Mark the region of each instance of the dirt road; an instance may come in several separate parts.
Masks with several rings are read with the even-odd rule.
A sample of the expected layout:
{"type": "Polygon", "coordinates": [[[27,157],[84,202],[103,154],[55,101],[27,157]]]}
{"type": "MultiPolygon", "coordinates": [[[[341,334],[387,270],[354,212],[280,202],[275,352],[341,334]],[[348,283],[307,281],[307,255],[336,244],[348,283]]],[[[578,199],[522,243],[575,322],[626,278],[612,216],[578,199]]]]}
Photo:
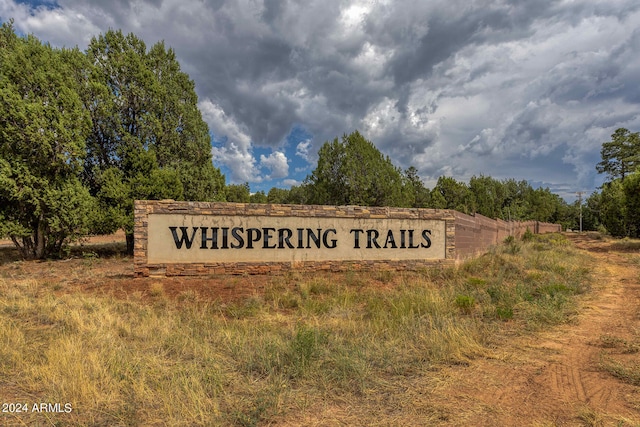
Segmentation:
{"type": "Polygon", "coordinates": [[[608,242],[575,235],[570,237],[578,248],[589,251],[595,259],[593,266],[595,277],[593,293],[588,297],[574,322],[554,328],[550,331],[508,341],[504,346],[495,350],[495,357],[475,360],[470,366],[446,368],[446,380],[434,386],[434,403],[447,409],[446,425],[518,426],[522,425],[539,426],[640,426],[640,387],[615,377],[604,366],[632,366],[637,376],[640,369],[640,254],[615,251],[608,242]]]}

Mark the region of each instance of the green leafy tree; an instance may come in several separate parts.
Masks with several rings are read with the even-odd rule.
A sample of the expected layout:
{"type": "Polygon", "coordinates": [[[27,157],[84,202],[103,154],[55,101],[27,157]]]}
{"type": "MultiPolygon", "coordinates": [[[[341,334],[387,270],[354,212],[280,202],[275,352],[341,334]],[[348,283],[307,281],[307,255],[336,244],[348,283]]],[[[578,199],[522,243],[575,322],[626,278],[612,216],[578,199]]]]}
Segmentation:
{"type": "Polygon", "coordinates": [[[405,193],[407,197],[407,205],[416,208],[423,208],[430,207],[431,201],[431,195],[430,190],[425,187],[424,184],[418,175],[418,171],[415,167],[411,166],[404,171],[405,193]]]}
{"type": "Polygon", "coordinates": [[[403,185],[403,178],[400,170],[393,165],[388,157],[383,156],[373,143],[365,139],[357,130],[348,135],[344,135],[340,142],[337,138],[332,142],[327,142],[320,148],[317,167],[305,181],[305,186],[308,193],[310,203],[317,204],[379,206],[406,206],[408,201],[403,185]]]}
{"type": "Polygon", "coordinates": [[[602,144],[601,153],[602,161],[597,164],[596,168],[599,173],[606,173],[611,179],[615,179],[619,178],[623,180],[630,173],[634,172],[637,167],[640,166],[640,133],[636,132],[632,133],[628,130],[624,128],[618,128],[611,136],[611,141],[602,144]]]}
{"type": "MultiPolygon", "coordinates": [[[[573,203],[569,204],[559,197],[558,196],[559,201],[551,218],[545,221],[562,225],[563,230],[570,229],[579,230],[580,223],[579,218],[580,208],[579,201],[575,200],[573,203]]],[[[585,221],[586,209],[583,202],[582,212],[583,210],[583,230],[591,230],[596,228],[587,228],[587,225],[585,221]]]]}
{"type": "Polygon", "coordinates": [[[90,213],[94,211],[92,198],[79,179],[85,150],[85,141],[89,127],[89,119],[79,97],[73,70],[65,59],[82,55],[77,51],[60,51],[43,44],[33,36],[17,37],[11,23],[4,23],[0,30],[0,236],[9,236],[25,258],[41,258],[58,254],[69,240],[85,233],[89,228],[90,213]]]}
{"type": "Polygon", "coordinates": [[[268,198],[264,191],[259,191],[255,193],[250,195],[250,203],[268,203],[268,198]]]}
{"type": "Polygon", "coordinates": [[[208,129],[199,112],[193,83],[185,73],[181,71],[173,50],[165,48],[164,43],[157,43],[148,52],[144,42],[133,34],[124,35],[119,31],[110,31],[91,40],[86,55],[87,76],[82,93],[86,109],[90,112],[92,127],[87,143],[87,155],[84,166],[84,178],[92,193],[97,196],[103,213],[96,231],[109,232],[119,227],[125,230],[129,253],[133,247],[133,199],[161,199],[168,198],[207,201],[224,199],[224,176],[212,165],[210,139],[208,129]],[[119,194],[113,194],[113,188],[118,188],[119,194]]]}
{"type": "Polygon", "coordinates": [[[288,191],[286,195],[283,199],[282,203],[289,204],[308,204],[310,199],[309,193],[310,193],[308,186],[303,184],[298,186],[292,186],[288,191]]]}
{"type": "Polygon", "coordinates": [[[500,218],[505,196],[505,192],[504,185],[499,181],[487,176],[480,175],[480,177],[472,176],[469,182],[469,188],[475,199],[476,203],[476,212],[490,218],[500,218]]]}
{"type": "Polygon", "coordinates": [[[525,180],[517,181],[514,179],[508,179],[503,181],[504,191],[504,197],[501,212],[501,219],[506,220],[526,220],[528,215],[529,209],[527,199],[527,195],[532,189],[530,185],[525,180]]]}
{"type": "Polygon", "coordinates": [[[267,197],[267,203],[280,204],[287,203],[288,198],[290,190],[279,188],[274,187],[269,190],[267,197]]]}
{"type": "MultiPolygon", "coordinates": [[[[595,191],[590,195],[586,199],[583,205],[582,210],[583,226],[583,230],[596,230],[600,229],[601,225],[600,216],[600,212],[601,196],[599,192],[595,191]]],[[[577,228],[574,224],[571,228],[577,228]]],[[[579,216],[579,210],[578,213],[579,216]]]]}
{"type": "Polygon", "coordinates": [[[279,188],[274,187],[270,189],[267,195],[267,203],[280,204],[306,204],[308,196],[306,186],[302,185],[303,186],[293,186],[289,189],[285,189],[279,188]]]}
{"type": "MultiPolygon", "coordinates": [[[[349,197],[346,193],[348,183],[347,180],[344,162],[346,155],[345,144],[340,142],[337,138],[332,142],[325,142],[318,152],[319,157],[316,169],[306,178],[305,183],[309,191],[310,204],[329,204],[344,205],[349,204],[349,197]]],[[[342,139],[346,141],[346,134],[342,139]]]]}
{"type": "Polygon", "coordinates": [[[440,194],[447,204],[442,208],[455,210],[467,214],[473,214],[475,211],[475,199],[473,194],[465,183],[458,181],[451,177],[441,176],[433,190],[440,194]]]}
{"type": "Polygon", "coordinates": [[[232,184],[228,185],[225,189],[226,201],[229,202],[248,203],[251,201],[250,188],[248,182],[243,183],[245,184],[232,184]]]}
{"type": "Polygon", "coordinates": [[[595,166],[598,172],[607,174],[610,180],[604,184],[598,198],[598,220],[612,236],[627,236],[634,237],[639,235],[640,201],[640,132],[633,133],[626,129],[620,127],[611,136],[612,140],[602,144],[601,154],[602,160],[595,166]]]}
{"type": "Polygon", "coordinates": [[[604,184],[600,196],[600,221],[611,235],[620,237],[628,235],[627,224],[627,209],[625,193],[621,180],[619,179],[604,184]]]}
{"type": "Polygon", "coordinates": [[[576,218],[573,209],[559,196],[553,193],[547,188],[533,189],[527,181],[516,181],[512,179],[501,181],[483,175],[479,177],[472,176],[469,183],[469,189],[473,194],[476,205],[476,212],[491,218],[499,218],[507,220],[536,220],[546,222],[562,223],[565,227],[572,225],[576,218]]]}
{"type": "Polygon", "coordinates": [[[628,234],[631,237],[640,237],[640,169],[634,173],[627,176],[623,183],[623,189],[625,198],[627,218],[628,234]]]}
{"type": "Polygon", "coordinates": [[[526,219],[531,220],[535,220],[545,222],[554,222],[559,219],[560,211],[563,202],[561,198],[553,193],[547,188],[543,189],[541,188],[535,189],[531,188],[527,193],[527,200],[528,211],[526,214],[526,219]]]}
{"type": "Polygon", "coordinates": [[[443,195],[437,187],[434,187],[430,192],[430,208],[437,209],[447,209],[447,201],[443,195]]]}

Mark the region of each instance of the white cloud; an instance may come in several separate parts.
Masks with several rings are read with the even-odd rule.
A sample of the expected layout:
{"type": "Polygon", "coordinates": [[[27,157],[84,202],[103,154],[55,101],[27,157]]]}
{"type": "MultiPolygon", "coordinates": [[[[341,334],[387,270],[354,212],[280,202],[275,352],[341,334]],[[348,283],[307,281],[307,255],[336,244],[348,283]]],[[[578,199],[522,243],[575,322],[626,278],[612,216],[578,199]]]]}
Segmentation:
{"type": "Polygon", "coordinates": [[[263,155],[260,156],[260,166],[269,170],[270,172],[266,179],[274,179],[283,178],[288,176],[289,170],[288,160],[286,156],[283,152],[276,151],[276,152],[271,153],[268,157],[263,155]]]}
{"type": "Polygon", "coordinates": [[[286,186],[298,186],[302,184],[302,182],[294,179],[285,179],[281,182],[286,186]]]}
{"type": "Polygon", "coordinates": [[[308,162],[310,161],[310,151],[312,144],[311,140],[307,139],[297,144],[296,149],[296,155],[308,162]]]}
{"type": "Polygon", "coordinates": [[[0,19],[5,20],[14,19],[14,27],[23,34],[36,34],[39,38],[56,46],[79,47],[84,48],[92,36],[97,35],[100,31],[99,25],[81,11],[64,9],[43,5],[34,9],[26,4],[3,0],[0,4],[0,19]]]}
{"type": "Polygon", "coordinates": [[[231,170],[231,174],[230,181],[233,183],[252,182],[260,182],[264,179],[259,175],[259,171],[255,167],[256,160],[251,153],[241,149],[233,143],[229,143],[223,147],[212,147],[213,162],[219,165],[222,164],[231,170]]]}
{"type": "Polygon", "coordinates": [[[226,136],[230,141],[246,150],[251,146],[251,137],[243,130],[239,124],[226,114],[220,106],[209,99],[205,99],[197,104],[200,110],[203,118],[208,124],[211,131],[217,136],[226,136]]]}
{"type": "Polygon", "coordinates": [[[198,104],[203,118],[207,123],[211,132],[213,133],[217,140],[225,140],[223,147],[215,145],[212,148],[212,154],[214,162],[219,164],[223,164],[229,168],[232,174],[231,179],[232,182],[261,182],[262,178],[256,165],[256,160],[252,153],[251,139],[232,118],[228,117],[220,107],[209,99],[206,99],[198,104]]]}
{"type": "Polygon", "coordinates": [[[34,8],[15,0],[0,0],[0,17],[4,20],[14,16],[16,28],[57,45],[84,47],[90,38],[111,28],[137,33],[149,46],[161,39],[174,48],[182,67],[195,80],[203,116],[219,143],[211,150],[217,164],[229,167],[232,182],[256,182],[288,176],[287,156],[297,156],[312,164],[319,145],[358,128],[400,167],[416,166],[422,176],[431,181],[443,172],[462,180],[480,172],[497,178],[550,179],[565,187],[593,188],[600,146],[618,126],[640,130],[640,87],[636,84],[640,66],[640,4],[635,0],[620,0],[499,2],[483,0],[462,3],[443,0],[417,2],[410,0],[311,0],[303,2],[271,2],[248,0],[185,2],[178,0],[62,0],[34,8]],[[280,148],[292,127],[297,125],[315,137],[301,142],[287,154],[280,148]],[[255,146],[272,148],[272,155],[254,158],[255,146]]]}

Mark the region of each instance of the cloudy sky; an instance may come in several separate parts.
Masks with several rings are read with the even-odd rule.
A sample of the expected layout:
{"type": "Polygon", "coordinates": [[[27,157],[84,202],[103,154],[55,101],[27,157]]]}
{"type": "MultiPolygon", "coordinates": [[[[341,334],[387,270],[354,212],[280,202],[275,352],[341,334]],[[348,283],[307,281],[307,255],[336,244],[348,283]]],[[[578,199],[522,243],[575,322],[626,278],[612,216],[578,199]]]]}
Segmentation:
{"type": "Polygon", "coordinates": [[[528,180],[532,185],[547,187],[571,201],[576,190],[591,191],[603,182],[595,171],[601,147],[617,127],[640,131],[640,3],[636,0],[412,0],[133,0],[0,0],[0,20],[14,19],[17,31],[32,34],[53,45],[86,48],[90,38],[111,28],[135,33],[150,46],[161,39],[175,50],[183,68],[195,82],[202,114],[212,133],[214,163],[222,169],[230,183],[249,182],[253,191],[298,184],[314,167],[320,144],[357,129],[402,169],[414,165],[429,188],[441,174],[465,181],[475,174],[528,180]]]}

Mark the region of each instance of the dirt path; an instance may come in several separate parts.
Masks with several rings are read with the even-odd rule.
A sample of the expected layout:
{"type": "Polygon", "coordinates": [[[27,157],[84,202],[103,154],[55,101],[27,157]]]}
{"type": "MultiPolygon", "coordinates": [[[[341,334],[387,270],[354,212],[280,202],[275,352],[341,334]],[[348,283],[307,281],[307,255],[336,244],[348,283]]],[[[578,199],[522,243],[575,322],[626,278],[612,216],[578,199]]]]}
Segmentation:
{"type": "Polygon", "coordinates": [[[640,387],[625,383],[602,369],[602,362],[614,360],[630,365],[640,363],[640,260],[640,254],[614,252],[610,247],[611,243],[578,236],[571,237],[579,248],[590,251],[594,258],[595,280],[593,293],[584,303],[580,314],[575,322],[532,337],[516,339],[497,351],[495,358],[475,360],[469,367],[446,369],[446,380],[440,385],[435,384],[434,399],[438,406],[447,408],[446,425],[514,426],[518,425],[543,426],[609,426],[640,426],[640,387]]]}

